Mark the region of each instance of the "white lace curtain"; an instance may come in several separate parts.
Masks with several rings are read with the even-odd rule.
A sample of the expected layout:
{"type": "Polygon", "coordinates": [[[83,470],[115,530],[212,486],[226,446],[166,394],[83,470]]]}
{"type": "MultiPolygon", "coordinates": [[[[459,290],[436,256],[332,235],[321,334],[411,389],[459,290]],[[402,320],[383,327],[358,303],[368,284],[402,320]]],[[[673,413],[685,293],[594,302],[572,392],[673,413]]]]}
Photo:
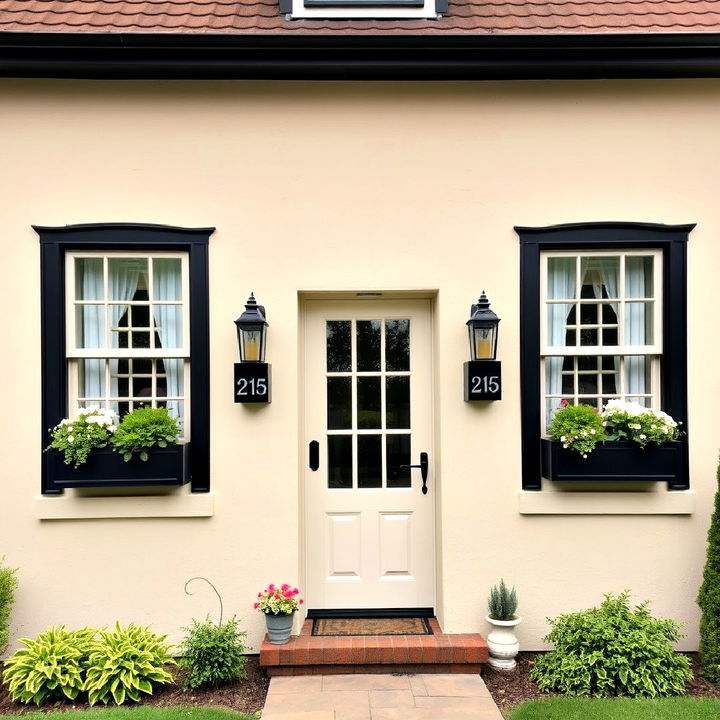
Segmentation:
{"type": "MultiPolygon", "coordinates": [[[[114,303],[108,305],[110,328],[110,348],[119,348],[119,333],[115,330],[129,307],[127,303],[136,295],[140,276],[141,265],[136,258],[112,258],[108,263],[108,285],[109,299],[114,303]]],[[[154,259],[154,300],[169,301],[181,299],[181,270],[179,261],[172,259],[154,259]]],[[[176,348],[182,346],[182,316],[181,307],[177,305],[153,305],[153,313],[161,346],[167,348],[176,348]]],[[[105,348],[107,344],[105,328],[105,304],[82,306],[83,333],[83,348],[105,348]]],[[[102,259],[84,258],[82,267],[81,300],[91,301],[104,299],[104,284],[103,263],[102,259]]],[[[84,361],[84,376],[81,391],[85,398],[102,399],[106,396],[105,385],[105,359],[89,359],[84,361]]],[[[164,360],[167,379],[167,394],[171,397],[180,396],[182,391],[182,375],[183,361],[179,359],[164,360]]],[[[110,359],[110,397],[118,397],[118,359],[110,359]]],[[[179,401],[168,401],[168,411],[177,418],[180,414],[179,401]]]]}
{"type": "MultiPolygon", "coordinates": [[[[570,300],[576,297],[576,257],[552,258],[548,263],[548,300],[570,300]]],[[[624,307],[625,338],[618,338],[619,344],[632,345],[644,345],[648,342],[647,305],[641,302],[625,302],[624,307]]],[[[618,287],[619,265],[617,258],[599,257],[591,260],[586,267],[596,270],[601,280],[593,282],[593,296],[599,299],[603,297],[602,290],[604,286],[608,298],[618,298],[618,287]]],[[[646,298],[648,290],[644,257],[627,257],[625,264],[625,298],[646,298]]],[[[548,345],[565,346],[567,319],[574,306],[573,302],[548,304],[548,345]]],[[[627,356],[625,362],[626,395],[646,394],[645,356],[627,356]]],[[[546,387],[549,395],[561,395],[563,357],[548,357],[545,361],[546,387]]],[[[620,358],[616,356],[614,366],[616,377],[616,390],[620,395],[620,358]]],[[[617,316],[619,309],[618,302],[610,302],[611,306],[617,316]]]]}

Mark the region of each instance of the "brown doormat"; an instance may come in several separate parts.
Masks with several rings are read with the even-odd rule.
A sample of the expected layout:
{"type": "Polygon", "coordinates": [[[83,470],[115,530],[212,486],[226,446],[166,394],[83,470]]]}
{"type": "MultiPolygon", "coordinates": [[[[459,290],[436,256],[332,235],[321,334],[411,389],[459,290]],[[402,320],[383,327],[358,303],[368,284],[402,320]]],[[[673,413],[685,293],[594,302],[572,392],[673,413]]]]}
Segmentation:
{"type": "Polygon", "coordinates": [[[314,619],[312,634],[316,636],[354,636],[377,635],[428,635],[433,633],[425,618],[335,618],[333,619],[314,619]]]}

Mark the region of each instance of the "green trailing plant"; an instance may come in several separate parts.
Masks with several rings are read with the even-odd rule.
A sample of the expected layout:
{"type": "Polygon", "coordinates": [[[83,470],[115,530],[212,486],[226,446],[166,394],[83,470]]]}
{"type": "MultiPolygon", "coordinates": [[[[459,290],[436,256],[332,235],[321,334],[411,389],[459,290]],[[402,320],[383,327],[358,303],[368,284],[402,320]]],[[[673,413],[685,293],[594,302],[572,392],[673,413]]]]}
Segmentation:
{"type": "Polygon", "coordinates": [[[88,701],[92,706],[98,702],[106,704],[112,699],[118,706],[128,700],[140,702],[141,693],[152,694],[154,684],[172,683],[173,675],[166,669],[166,665],[175,663],[170,654],[171,646],[165,642],[166,636],[156,634],[147,628],[133,624],[123,627],[117,622],[114,631],[99,630],[99,640],[90,655],[85,688],[88,693],[88,701]]]}
{"type": "Polygon", "coordinates": [[[55,701],[65,699],[75,700],[85,688],[85,676],[90,654],[95,646],[96,630],[88,628],[70,631],[63,626],[49,628],[33,639],[22,638],[20,641],[25,647],[15,652],[4,664],[3,682],[7,685],[11,697],[14,701],[39,705],[46,701],[55,701]]]}
{"type": "Polygon", "coordinates": [[[602,417],[605,430],[609,440],[629,440],[639,445],[643,448],[650,444],[660,444],[677,439],[681,434],[678,423],[669,415],[663,412],[646,408],[635,402],[631,402],[615,399],[610,401],[603,407],[602,417]]]}
{"type": "Polygon", "coordinates": [[[14,602],[15,591],[18,583],[15,569],[4,567],[0,564],[0,655],[4,652],[7,647],[9,639],[9,623],[11,610],[14,602]]]}
{"type": "Polygon", "coordinates": [[[507,587],[502,578],[498,585],[492,587],[488,599],[488,614],[490,618],[503,621],[513,620],[516,616],[516,612],[518,604],[516,591],[514,587],[510,591],[507,587]]]}
{"type": "Polygon", "coordinates": [[[163,448],[176,443],[181,430],[176,419],[170,416],[166,408],[160,407],[156,408],[144,407],[135,409],[124,416],[112,437],[112,443],[116,451],[123,455],[124,461],[129,461],[134,454],[138,454],[141,460],[146,461],[149,456],[147,451],[155,446],[163,448]]]}
{"type": "Polygon", "coordinates": [[[575,405],[570,404],[565,400],[561,400],[561,409],[556,412],[547,431],[550,437],[561,442],[564,448],[577,451],[585,458],[594,449],[596,444],[607,439],[603,425],[603,420],[597,409],[588,405],[581,404],[575,405]]]}
{"type": "Polygon", "coordinates": [[[720,465],[717,471],[718,489],[715,495],[714,506],[707,538],[707,552],[702,581],[697,600],[701,611],[699,656],[702,675],[712,681],[720,684],[720,465]]]}
{"type": "Polygon", "coordinates": [[[208,617],[202,622],[193,619],[190,627],[185,629],[187,634],[180,648],[181,656],[178,665],[189,671],[183,682],[184,689],[196,688],[203,686],[217,686],[247,676],[245,668],[247,660],[244,654],[246,650],[244,643],[246,632],[239,630],[239,620],[235,617],[217,624],[208,617]]]}
{"type": "Polygon", "coordinates": [[[692,678],[689,658],[675,652],[671,644],[681,637],[679,624],[671,619],[655,619],[649,611],[647,601],[633,608],[629,604],[630,591],[625,591],[616,596],[607,593],[601,606],[549,619],[552,630],[543,640],[555,644],[554,650],[538,657],[529,675],[543,691],[555,690],[570,695],[604,697],[620,695],[635,697],[658,697],[684,694],[686,682],[692,678]]]}
{"type": "Polygon", "coordinates": [[[52,441],[47,449],[55,449],[63,453],[65,464],[70,465],[76,468],[85,463],[92,449],[106,447],[109,443],[115,428],[113,417],[97,406],[89,406],[78,409],[76,417],[72,419],[66,418],[50,430],[52,441]]]}

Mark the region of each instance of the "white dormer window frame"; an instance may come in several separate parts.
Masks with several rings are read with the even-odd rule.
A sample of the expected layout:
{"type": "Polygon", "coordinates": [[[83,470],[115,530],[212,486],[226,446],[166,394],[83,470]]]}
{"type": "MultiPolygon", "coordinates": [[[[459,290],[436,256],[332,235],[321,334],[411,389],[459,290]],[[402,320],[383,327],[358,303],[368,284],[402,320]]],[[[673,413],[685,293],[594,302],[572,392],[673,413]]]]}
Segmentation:
{"type": "Polygon", "coordinates": [[[291,0],[291,10],[289,14],[289,19],[392,19],[396,18],[435,19],[441,10],[442,0],[291,0]]]}

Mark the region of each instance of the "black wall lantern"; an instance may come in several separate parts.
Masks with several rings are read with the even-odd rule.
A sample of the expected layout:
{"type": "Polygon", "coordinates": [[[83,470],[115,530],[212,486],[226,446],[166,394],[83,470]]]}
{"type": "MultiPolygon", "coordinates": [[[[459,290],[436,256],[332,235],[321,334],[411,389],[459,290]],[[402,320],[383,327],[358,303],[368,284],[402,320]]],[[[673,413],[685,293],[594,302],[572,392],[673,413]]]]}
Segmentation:
{"type": "Polygon", "coordinates": [[[500,362],[496,360],[499,318],[490,308],[490,302],[483,291],[477,303],[471,306],[470,318],[467,322],[469,336],[471,360],[464,365],[464,388],[466,401],[485,400],[501,400],[501,369],[500,362]]]}
{"type": "Polygon", "coordinates": [[[252,292],[241,316],[235,321],[237,332],[240,360],[234,367],[235,375],[235,390],[234,401],[240,403],[267,403],[271,402],[270,367],[265,361],[266,337],[268,324],[265,314],[265,308],[257,303],[252,292]]]}

